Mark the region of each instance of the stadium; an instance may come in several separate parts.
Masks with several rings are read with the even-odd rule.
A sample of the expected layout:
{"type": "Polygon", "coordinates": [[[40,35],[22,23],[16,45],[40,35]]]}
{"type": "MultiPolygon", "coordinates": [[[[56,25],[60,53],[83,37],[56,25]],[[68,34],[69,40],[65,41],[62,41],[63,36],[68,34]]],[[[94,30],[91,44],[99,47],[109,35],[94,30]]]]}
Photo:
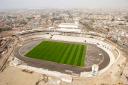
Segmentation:
{"type": "MultiPolygon", "coordinates": [[[[18,37],[19,44],[15,47],[14,54],[15,58],[13,62],[12,61],[13,65],[14,65],[20,68],[25,69],[31,70],[36,72],[43,73],[45,72],[46,75],[50,75],[60,77],[70,75],[70,77],[72,76],[76,76],[87,77],[93,74],[94,71],[94,75],[98,73],[98,74],[102,74],[103,73],[114,63],[116,59],[118,59],[119,54],[118,49],[117,49],[111,45],[109,41],[105,40],[104,38],[97,34],[87,33],[77,33],[73,31],[74,32],[64,32],[57,29],[55,30],[44,30],[39,31],[39,30],[35,32],[35,30],[30,32],[22,32],[18,37]]],[[[65,80],[67,78],[66,76],[65,80]]]]}

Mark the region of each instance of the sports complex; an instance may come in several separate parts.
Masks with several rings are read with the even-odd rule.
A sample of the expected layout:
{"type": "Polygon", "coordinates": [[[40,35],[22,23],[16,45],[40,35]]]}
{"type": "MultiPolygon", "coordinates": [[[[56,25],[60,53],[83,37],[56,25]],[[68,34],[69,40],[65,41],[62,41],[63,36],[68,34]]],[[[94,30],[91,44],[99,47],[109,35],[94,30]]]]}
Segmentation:
{"type": "Polygon", "coordinates": [[[20,34],[18,39],[19,42],[17,46],[15,47],[14,54],[15,57],[11,65],[13,65],[22,69],[26,69],[34,71],[40,73],[44,73],[47,75],[59,77],[63,77],[62,76],[66,79],[67,79],[67,76],[79,76],[84,77],[93,76],[93,70],[95,74],[95,69],[97,69],[96,71],[96,75],[104,73],[118,58],[120,54],[119,53],[117,48],[112,45],[111,45],[109,41],[105,40],[106,39],[98,35],[94,35],[91,33],[78,33],[70,32],[51,31],[52,30],[48,31],[32,32],[24,33],[20,34]],[[93,65],[97,67],[94,69],[93,65]],[[66,78],[64,77],[65,75],[66,77],[66,78]]]}

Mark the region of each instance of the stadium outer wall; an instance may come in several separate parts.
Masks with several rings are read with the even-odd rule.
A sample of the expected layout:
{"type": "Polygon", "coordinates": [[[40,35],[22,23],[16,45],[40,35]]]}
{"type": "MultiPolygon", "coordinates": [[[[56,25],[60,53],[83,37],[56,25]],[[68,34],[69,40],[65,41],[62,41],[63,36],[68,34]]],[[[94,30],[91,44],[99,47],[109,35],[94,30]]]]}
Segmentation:
{"type": "MultiPolygon", "coordinates": [[[[97,38],[99,39],[92,37],[94,38],[90,38],[78,37],[73,37],[73,39],[71,39],[70,40],[71,36],[63,36],[59,35],[55,35],[51,38],[54,40],[61,40],[68,41],[66,40],[70,41],[71,40],[71,41],[80,42],[84,42],[86,39],[86,42],[90,43],[95,44],[99,43],[101,45],[98,45],[98,47],[104,50],[109,54],[110,58],[110,62],[108,66],[103,69],[99,71],[99,75],[105,72],[114,62],[114,61],[118,59],[120,54],[118,50],[119,49],[117,49],[109,44],[105,42],[102,40],[104,38],[97,38]],[[80,41],[75,41],[78,40],[80,41]]],[[[30,37],[34,39],[35,38],[41,38],[50,39],[51,35],[43,34],[45,35],[35,35],[30,37]]],[[[80,76],[82,77],[86,77],[91,76],[91,72],[82,72],[80,76]]],[[[51,73],[48,72],[48,76],[50,74],[51,76],[51,73]]],[[[24,38],[25,39],[23,36],[22,39],[24,38]]],[[[31,70],[33,69],[28,69],[31,70]]]]}

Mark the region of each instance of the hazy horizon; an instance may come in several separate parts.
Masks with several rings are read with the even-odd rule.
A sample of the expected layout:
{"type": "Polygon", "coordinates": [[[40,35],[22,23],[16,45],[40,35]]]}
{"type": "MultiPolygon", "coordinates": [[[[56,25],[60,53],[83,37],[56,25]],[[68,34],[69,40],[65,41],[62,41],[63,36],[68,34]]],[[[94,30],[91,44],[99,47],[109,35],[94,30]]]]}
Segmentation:
{"type": "Polygon", "coordinates": [[[61,8],[59,9],[64,8],[128,8],[128,0],[0,0],[0,9],[35,9],[50,8],[61,8]]]}

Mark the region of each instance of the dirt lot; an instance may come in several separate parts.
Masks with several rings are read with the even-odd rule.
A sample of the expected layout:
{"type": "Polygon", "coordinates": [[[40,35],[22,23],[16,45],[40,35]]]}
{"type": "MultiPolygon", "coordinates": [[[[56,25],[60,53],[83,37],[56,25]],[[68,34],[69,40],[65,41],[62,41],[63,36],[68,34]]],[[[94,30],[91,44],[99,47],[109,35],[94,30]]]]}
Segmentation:
{"type": "Polygon", "coordinates": [[[3,71],[5,72],[0,73],[0,85],[35,85],[35,84],[38,80],[40,77],[40,75],[36,73],[34,73],[32,74],[23,72],[21,69],[18,69],[14,67],[8,67],[3,71]]]}

